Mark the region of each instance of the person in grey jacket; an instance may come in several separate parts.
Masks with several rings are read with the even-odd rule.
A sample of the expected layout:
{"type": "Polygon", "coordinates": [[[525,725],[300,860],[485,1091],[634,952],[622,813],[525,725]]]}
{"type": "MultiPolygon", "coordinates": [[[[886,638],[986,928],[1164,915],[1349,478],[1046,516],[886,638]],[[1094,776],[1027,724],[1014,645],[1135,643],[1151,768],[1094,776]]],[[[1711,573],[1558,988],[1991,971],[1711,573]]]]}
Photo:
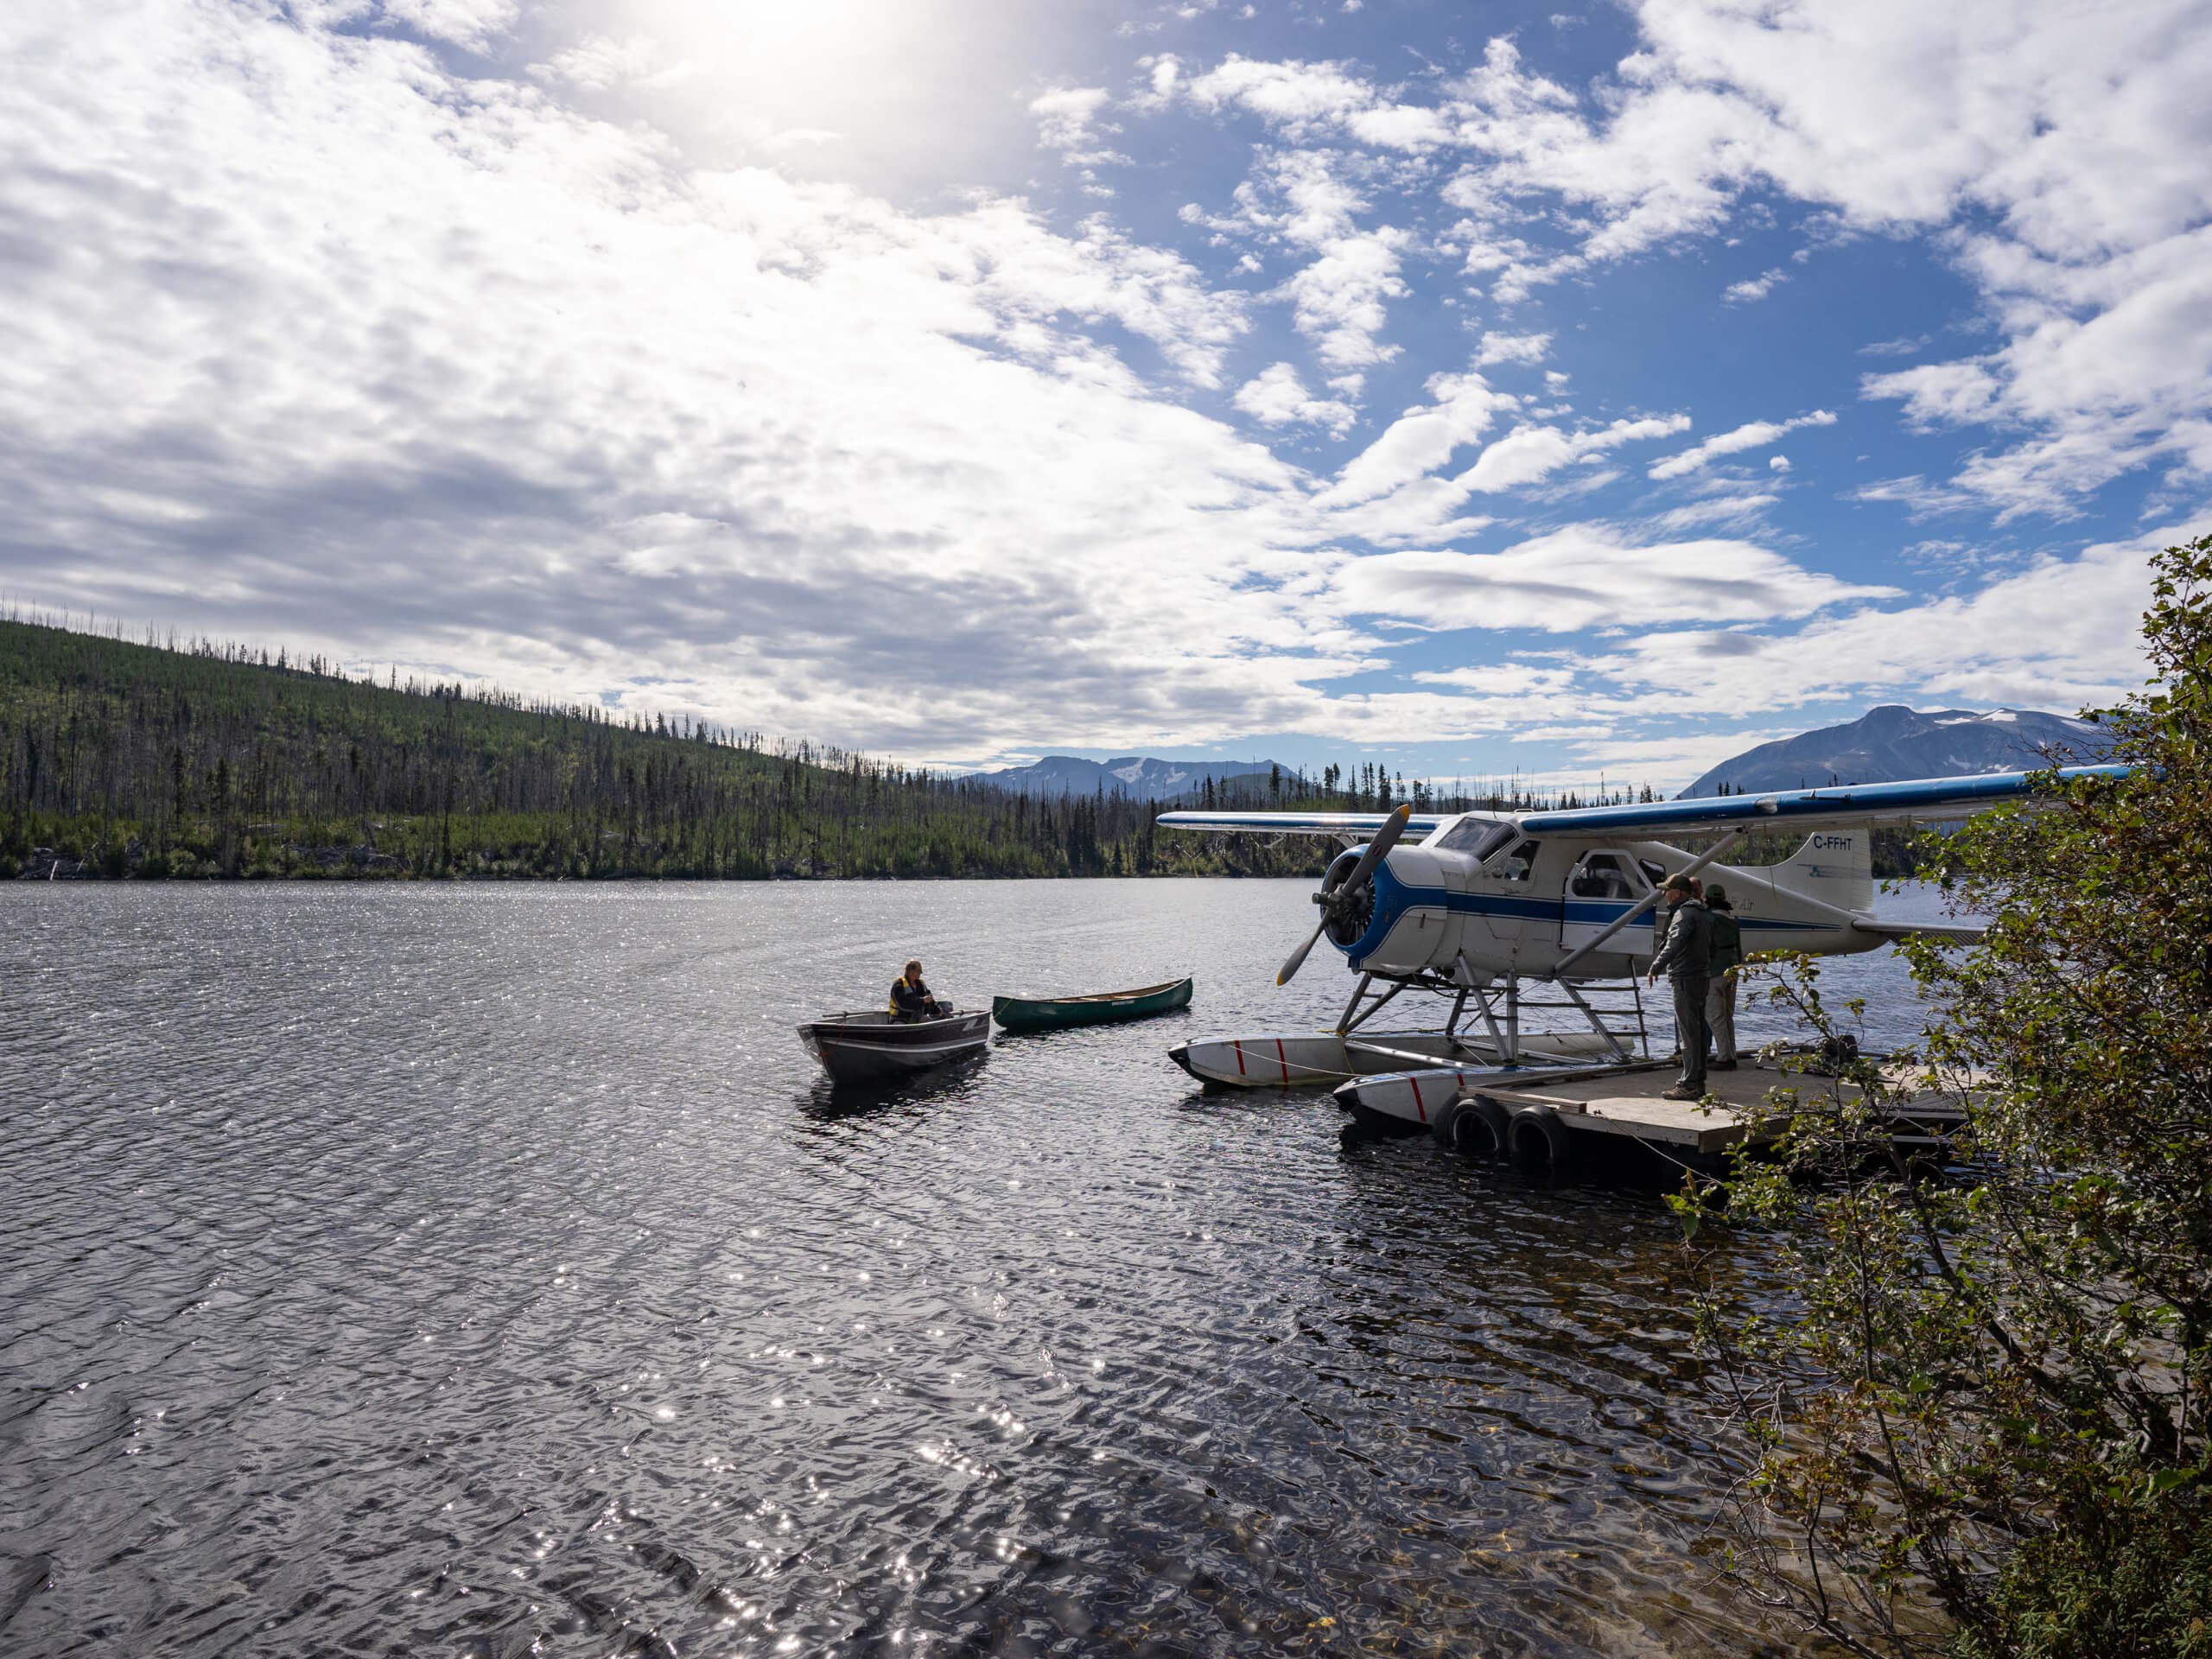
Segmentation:
{"type": "Polygon", "coordinates": [[[1734,1017],[1737,998],[1737,969],[1744,960],[1740,925],[1722,886],[1717,882],[1707,888],[1703,901],[1712,918],[1713,940],[1710,958],[1710,985],[1706,1008],[1707,1020],[1713,1047],[1712,1069],[1727,1071],[1738,1068],[1734,1017]]]}
{"type": "Polygon", "coordinates": [[[1706,1003],[1710,984],[1713,918],[1698,898],[1690,877],[1676,874],[1665,882],[1663,902],[1669,912],[1665,940],[1649,966],[1646,981],[1653,983],[1662,971],[1669,977],[1684,1073],[1675,1086],[1662,1096],[1668,1100],[1696,1101],[1705,1095],[1707,1045],[1706,1003]]]}

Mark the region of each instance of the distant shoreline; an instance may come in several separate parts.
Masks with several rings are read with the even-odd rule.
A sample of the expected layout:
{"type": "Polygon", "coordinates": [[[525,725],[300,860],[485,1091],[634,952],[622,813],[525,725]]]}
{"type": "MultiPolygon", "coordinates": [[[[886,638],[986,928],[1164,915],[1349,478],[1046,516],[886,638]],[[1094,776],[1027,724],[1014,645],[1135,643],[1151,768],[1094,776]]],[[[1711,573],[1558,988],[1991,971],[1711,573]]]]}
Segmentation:
{"type": "Polygon", "coordinates": [[[10,885],[123,886],[390,885],[618,885],[626,883],[731,885],[882,883],[929,885],[974,881],[1068,882],[1205,880],[1310,880],[1306,872],[1209,868],[1161,868],[1141,872],[1061,872],[1033,874],[975,871],[949,874],[919,874],[780,872],[766,874],[659,874],[629,872],[584,875],[506,871],[294,868],[253,868],[228,874],[212,868],[146,875],[132,869],[115,875],[80,861],[50,857],[12,871],[7,867],[16,861],[0,859],[0,882],[10,885]]]}

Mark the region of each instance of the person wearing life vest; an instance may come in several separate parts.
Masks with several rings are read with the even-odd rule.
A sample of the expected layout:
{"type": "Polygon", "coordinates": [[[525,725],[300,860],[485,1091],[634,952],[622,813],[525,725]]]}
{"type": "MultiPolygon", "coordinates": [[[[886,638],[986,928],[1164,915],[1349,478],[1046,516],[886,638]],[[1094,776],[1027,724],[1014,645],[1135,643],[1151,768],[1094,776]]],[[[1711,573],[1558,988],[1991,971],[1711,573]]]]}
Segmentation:
{"type": "Polygon", "coordinates": [[[1723,887],[1717,882],[1707,887],[1703,900],[1713,918],[1709,987],[1707,995],[1707,1022],[1713,1044],[1713,1070],[1735,1070],[1738,1065],[1734,1018],[1738,991],[1736,970],[1744,959],[1740,925],[1723,887]]]}
{"type": "Polygon", "coordinates": [[[890,992],[888,1013],[894,1022],[907,1023],[941,1017],[944,1012],[922,978],[922,963],[918,960],[909,960],[900,978],[895,980],[890,992]]]}

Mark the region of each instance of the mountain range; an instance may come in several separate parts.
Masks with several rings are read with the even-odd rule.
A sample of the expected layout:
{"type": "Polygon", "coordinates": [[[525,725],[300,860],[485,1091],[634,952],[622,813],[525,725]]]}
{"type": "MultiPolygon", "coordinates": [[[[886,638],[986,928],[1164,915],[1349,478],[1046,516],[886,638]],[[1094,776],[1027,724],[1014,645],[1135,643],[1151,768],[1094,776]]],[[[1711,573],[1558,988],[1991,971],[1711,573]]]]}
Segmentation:
{"type": "Polygon", "coordinates": [[[1064,755],[1049,755],[1029,766],[981,773],[982,780],[1012,792],[1034,796],[1090,795],[1100,792],[1144,800],[1172,799],[1198,791],[1207,783],[1259,775],[1263,779],[1275,763],[1265,760],[1242,762],[1177,762],[1149,757],[1125,757],[1099,762],[1064,755]]]}
{"type": "Polygon", "coordinates": [[[2108,750],[2110,740],[2098,727],[2081,720],[2045,712],[2005,709],[1991,712],[1957,710],[1916,711],[1901,705],[1884,705],[1853,721],[1759,745],[1713,767],[1681,792],[1680,799],[1718,795],[1725,784],[1731,792],[1761,792],[1841,784],[1866,784],[2029,769],[2045,764],[2042,748],[2056,745],[2074,763],[2094,762],[2108,750]]]}

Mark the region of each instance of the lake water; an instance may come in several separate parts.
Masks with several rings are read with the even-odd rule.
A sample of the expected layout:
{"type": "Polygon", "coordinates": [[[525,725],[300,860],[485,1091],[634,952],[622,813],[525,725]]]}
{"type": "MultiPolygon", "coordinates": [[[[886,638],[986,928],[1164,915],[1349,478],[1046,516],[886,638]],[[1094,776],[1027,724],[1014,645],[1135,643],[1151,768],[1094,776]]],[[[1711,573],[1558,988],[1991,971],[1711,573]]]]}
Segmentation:
{"type": "MultiPolygon", "coordinates": [[[[1326,953],[1282,992],[1271,977],[1309,912],[1303,882],[1099,882],[917,885],[0,887],[0,1650],[10,1655],[1238,1653],[1726,1654],[1799,1649],[1719,1587],[1695,1552],[1723,1466],[1702,1426],[1668,1219],[1647,1194],[1533,1192],[1419,1141],[1351,1141],[1326,1094],[1201,1096],[1164,1051],[1191,1033],[1328,1023],[1350,982],[1326,953]],[[1135,1027],[996,1041],[986,1058],[928,1087],[849,1104],[831,1099],[792,1027],[824,1011],[873,1005],[914,953],[951,1000],[1198,976],[1192,1013],[1135,1027]]],[[[1833,966],[1830,987],[1872,994],[1881,1036],[1916,1022],[1900,964],[1888,953],[1833,966]]]]}

